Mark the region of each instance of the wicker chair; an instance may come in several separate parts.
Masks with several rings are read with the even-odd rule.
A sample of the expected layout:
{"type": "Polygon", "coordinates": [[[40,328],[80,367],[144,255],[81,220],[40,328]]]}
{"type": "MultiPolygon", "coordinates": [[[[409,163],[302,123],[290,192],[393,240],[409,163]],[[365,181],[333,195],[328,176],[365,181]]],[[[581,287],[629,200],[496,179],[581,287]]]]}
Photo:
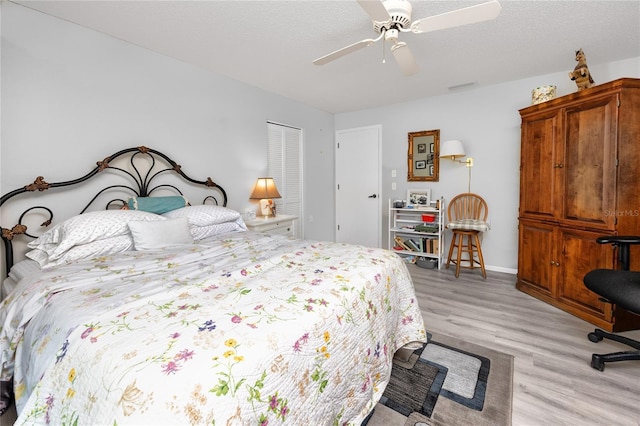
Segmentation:
{"type": "Polygon", "coordinates": [[[484,279],[486,279],[486,272],[482,252],[480,234],[490,229],[489,225],[487,221],[488,211],[487,203],[483,198],[476,194],[470,193],[463,193],[454,197],[449,204],[448,209],[448,221],[447,228],[451,230],[453,234],[446,264],[446,268],[449,268],[450,263],[454,263],[456,267],[455,275],[458,279],[461,266],[472,269],[479,265],[484,279]],[[468,265],[462,266],[461,262],[468,262],[468,265]],[[462,253],[467,253],[467,258],[462,257],[462,253]]]}

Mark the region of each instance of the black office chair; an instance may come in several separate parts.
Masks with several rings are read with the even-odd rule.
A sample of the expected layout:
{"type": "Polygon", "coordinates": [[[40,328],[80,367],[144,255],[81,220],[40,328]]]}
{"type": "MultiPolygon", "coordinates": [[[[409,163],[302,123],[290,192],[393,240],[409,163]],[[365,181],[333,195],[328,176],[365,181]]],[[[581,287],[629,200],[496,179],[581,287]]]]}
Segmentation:
{"type": "MultiPolygon", "coordinates": [[[[594,270],[586,274],[583,281],[587,288],[600,296],[603,301],[614,304],[630,312],[640,315],[640,272],[629,271],[630,259],[630,244],[640,244],[640,236],[604,236],[596,239],[599,244],[611,244],[617,247],[619,262],[621,266],[621,270],[601,269],[594,270]]],[[[606,354],[593,354],[591,364],[593,368],[603,371],[606,362],[614,362],[630,360],[640,360],[640,342],[599,329],[598,329],[588,335],[589,340],[595,343],[599,342],[604,338],[623,343],[636,349],[635,351],[618,352],[606,354]]]]}

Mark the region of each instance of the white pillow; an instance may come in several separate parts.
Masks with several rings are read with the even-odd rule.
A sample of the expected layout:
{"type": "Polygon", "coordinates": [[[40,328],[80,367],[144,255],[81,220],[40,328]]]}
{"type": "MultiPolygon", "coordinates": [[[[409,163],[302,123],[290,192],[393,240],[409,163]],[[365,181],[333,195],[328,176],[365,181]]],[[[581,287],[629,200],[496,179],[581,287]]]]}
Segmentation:
{"type": "Polygon", "coordinates": [[[238,218],[236,221],[217,224],[206,226],[190,226],[190,231],[192,236],[194,240],[200,240],[212,236],[225,233],[239,231],[246,231],[247,229],[242,218],[238,218]]]}
{"type": "Polygon", "coordinates": [[[170,219],[152,222],[136,221],[132,221],[128,223],[134,243],[135,250],[150,250],[164,247],[169,245],[182,244],[192,244],[193,240],[189,228],[188,220],[184,218],[170,219]]]}
{"type": "Polygon", "coordinates": [[[44,250],[38,249],[33,249],[25,254],[25,256],[32,260],[37,262],[41,268],[43,265],[47,265],[50,261],[49,256],[44,250]]]}
{"type": "Polygon", "coordinates": [[[234,210],[225,207],[214,205],[194,205],[170,211],[161,215],[167,218],[173,219],[181,217],[187,217],[190,226],[206,226],[233,221],[241,217],[240,213],[234,210]]]}
{"type": "Polygon", "coordinates": [[[128,251],[133,249],[133,240],[130,234],[122,235],[98,240],[85,244],[77,245],[71,248],[60,256],[53,259],[44,251],[40,249],[35,249],[25,253],[27,257],[38,262],[41,268],[44,269],[65,264],[71,262],[86,259],[94,258],[100,256],[105,256],[128,251]]]}
{"type": "Polygon", "coordinates": [[[105,211],[90,212],[75,216],[55,226],[35,240],[28,244],[28,248],[44,250],[51,260],[58,259],[68,250],[74,246],[88,243],[102,239],[128,234],[129,230],[127,223],[132,220],[139,221],[165,221],[164,217],[149,212],[126,210],[111,210],[105,211]]]}

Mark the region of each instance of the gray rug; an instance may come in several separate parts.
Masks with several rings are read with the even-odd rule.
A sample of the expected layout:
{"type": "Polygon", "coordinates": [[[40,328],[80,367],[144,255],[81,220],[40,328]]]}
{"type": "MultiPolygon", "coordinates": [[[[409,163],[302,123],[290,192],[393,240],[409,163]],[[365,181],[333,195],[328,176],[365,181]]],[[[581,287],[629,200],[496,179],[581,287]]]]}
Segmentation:
{"type": "Polygon", "coordinates": [[[366,426],[389,425],[419,426],[430,425],[443,425],[506,426],[511,424],[511,415],[513,384],[513,356],[445,336],[431,336],[428,345],[415,350],[406,360],[395,359],[390,382],[366,426]]]}

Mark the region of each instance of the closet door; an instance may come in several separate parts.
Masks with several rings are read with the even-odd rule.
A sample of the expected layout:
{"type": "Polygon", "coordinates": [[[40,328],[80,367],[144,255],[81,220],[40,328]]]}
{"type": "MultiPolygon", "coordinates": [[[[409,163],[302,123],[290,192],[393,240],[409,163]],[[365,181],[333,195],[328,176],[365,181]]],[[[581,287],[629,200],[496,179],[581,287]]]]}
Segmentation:
{"type": "Polygon", "coordinates": [[[303,181],[302,166],[303,133],[300,128],[268,122],[267,126],[268,132],[268,175],[274,178],[278,190],[282,197],[281,199],[275,199],[277,214],[295,215],[299,219],[294,221],[294,237],[303,238],[303,202],[302,185],[303,181]]]}

